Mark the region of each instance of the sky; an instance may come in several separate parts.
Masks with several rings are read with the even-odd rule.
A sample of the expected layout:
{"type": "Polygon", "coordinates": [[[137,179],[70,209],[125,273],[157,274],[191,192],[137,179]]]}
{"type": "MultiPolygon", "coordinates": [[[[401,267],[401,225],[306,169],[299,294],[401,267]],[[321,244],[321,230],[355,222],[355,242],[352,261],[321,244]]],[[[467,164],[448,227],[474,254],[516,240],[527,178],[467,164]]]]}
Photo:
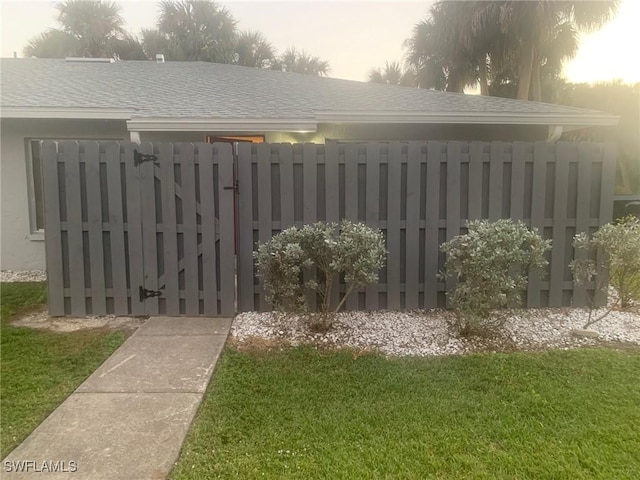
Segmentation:
{"type": "MultiPolygon", "coordinates": [[[[280,53],[291,46],[329,61],[331,68],[330,77],[366,81],[368,73],[373,67],[383,66],[385,61],[403,60],[403,41],[410,36],[413,26],[425,17],[431,2],[414,0],[386,1],[317,0],[253,1],[220,1],[238,21],[239,30],[260,30],[280,53]]],[[[635,51],[640,43],[640,0],[622,0],[617,16],[600,31],[581,34],[581,45],[577,56],[565,65],[565,74],[569,81],[580,82],[604,81],[619,78],[626,82],[640,82],[640,58],[635,51]]],[[[11,57],[15,51],[20,58],[23,48],[29,39],[48,29],[57,27],[54,2],[37,0],[0,0],[1,57],[11,57]]],[[[142,28],[154,28],[158,13],[157,0],[120,0],[127,31],[138,34],[142,28]]]]}

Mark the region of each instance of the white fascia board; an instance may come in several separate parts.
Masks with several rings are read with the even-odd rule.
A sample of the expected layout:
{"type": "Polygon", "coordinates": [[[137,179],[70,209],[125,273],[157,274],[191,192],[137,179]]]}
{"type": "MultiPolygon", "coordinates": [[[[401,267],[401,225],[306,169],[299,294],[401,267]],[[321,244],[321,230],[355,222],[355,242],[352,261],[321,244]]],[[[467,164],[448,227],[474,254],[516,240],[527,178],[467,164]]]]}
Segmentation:
{"type": "Polygon", "coordinates": [[[259,119],[189,118],[133,118],[126,123],[129,131],[186,131],[244,132],[302,131],[314,133],[317,129],[317,121],[308,119],[259,119]]]}
{"type": "Polygon", "coordinates": [[[129,120],[135,111],[131,109],[99,108],[76,108],[54,107],[0,107],[0,117],[5,118],[42,119],[88,119],[111,120],[129,120]]]}
{"type": "Polygon", "coordinates": [[[619,116],[604,114],[531,113],[449,112],[390,112],[316,111],[315,116],[320,123],[379,123],[406,124],[410,123],[425,124],[496,124],[519,125],[569,125],[579,127],[589,126],[618,125],[619,116]]]}

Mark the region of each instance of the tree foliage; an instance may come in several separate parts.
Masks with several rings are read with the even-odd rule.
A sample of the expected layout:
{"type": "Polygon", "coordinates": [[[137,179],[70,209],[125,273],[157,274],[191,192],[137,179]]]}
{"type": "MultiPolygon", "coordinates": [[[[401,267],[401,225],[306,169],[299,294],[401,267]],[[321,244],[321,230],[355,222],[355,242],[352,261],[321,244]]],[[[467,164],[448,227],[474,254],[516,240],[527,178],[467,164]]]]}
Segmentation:
{"type": "Polygon", "coordinates": [[[577,48],[577,36],[580,31],[598,28],[608,21],[616,11],[619,1],[538,1],[438,1],[430,9],[427,18],[416,25],[411,36],[405,43],[407,63],[417,70],[417,86],[459,92],[466,86],[480,84],[482,94],[499,94],[524,99],[541,100],[544,79],[558,77],[564,60],[575,55],[577,48]]]}
{"type": "Polygon", "coordinates": [[[147,55],[152,58],[159,53],[165,54],[166,60],[189,61],[208,61],[220,63],[232,63],[234,58],[234,51],[236,36],[236,21],[227,9],[210,0],[186,0],[174,1],[164,0],[159,3],[160,13],[156,30],[144,30],[142,44],[147,55]]]}
{"type": "Polygon", "coordinates": [[[138,41],[123,29],[124,21],[120,13],[120,7],[116,2],[101,0],[92,1],[74,0],[67,0],[54,5],[58,12],[58,19],[61,29],[51,29],[37,36],[29,41],[23,52],[27,56],[42,58],[63,58],[68,56],[85,57],[112,57],[117,56],[122,59],[132,60],[145,58],[142,48],[138,41]]]}
{"type": "Polygon", "coordinates": [[[290,47],[282,54],[277,58],[272,68],[275,70],[298,73],[309,74],[317,76],[324,76],[329,74],[331,70],[328,61],[323,60],[316,56],[312,56],[303,50],[299,51],[294,47],[290,47]]]}
{"type": "Polygon", "coordinates": [[[390,85],[413,86],[415,82],[415,73],[410,69],[403,69],[400,63],[396,61],[392,62],[385,61],[385,65],[382,69],[378,68],[373,69],[369,72],[368,81],[374,83],[378,83],[390,85]]]}
{"type": "Polygon", "coordinates": [[[568,132],[564,138],[575,141],[586,141],[609,142],[615,143],[618,148],[616,187],[616,194],[623,195],[640,194],[640,107],[640,82],[633,85],[624,84],[620,81],[591,84],[576,84],[560,82],[556,83],[556,93],[552,101],[565,105],[603,111],[620,116],[618,125],[593,127],[582,129],[576,132],[568,132]]]}

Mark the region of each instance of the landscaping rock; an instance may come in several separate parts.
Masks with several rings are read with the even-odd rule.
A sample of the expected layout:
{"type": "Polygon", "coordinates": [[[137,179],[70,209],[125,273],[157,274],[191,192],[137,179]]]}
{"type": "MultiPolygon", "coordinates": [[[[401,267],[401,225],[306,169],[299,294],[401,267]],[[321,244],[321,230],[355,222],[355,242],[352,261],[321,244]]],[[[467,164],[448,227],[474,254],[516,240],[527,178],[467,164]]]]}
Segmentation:
{"type": "MultiPolygon", "coordinates": [[[[333,327],[324,334],[313,332],[305,321],[297,316],[274,313],[262,313],[254,312],[242,313],[235,318],[231,331],[233,343],[238,346],[281,345],[295,345],[307,343],[325,346],[344,347],[366,350],[375,350],[391,356],[415,356],[452,355],[482,352],[507,352],[519,350],[536,350],[554,348],[565,349],[612,343],[640,345],[640,316],[637,311],[624,311],[614,310],[593,326],[598,331],[576,337],[572,332],[581,330],[588,318],[588,310],[576,308],[542,308],[512,310],[502,329],[494,334],[480,337],[460,337],[451,326],[454,316],[453,312],[445,310],[411,311],[344,312],[337,314],[333,327]]],[[[607,309],[600,309],[593,312],[593,316],[602,315],[607,309]]]]}
{"type": "Polygon", "coordinates": [[[583,338],[599,338],[600,334],[597,332],[592,330],[584,329],[574,329],[570,332],[574,337],[583,338]]]}

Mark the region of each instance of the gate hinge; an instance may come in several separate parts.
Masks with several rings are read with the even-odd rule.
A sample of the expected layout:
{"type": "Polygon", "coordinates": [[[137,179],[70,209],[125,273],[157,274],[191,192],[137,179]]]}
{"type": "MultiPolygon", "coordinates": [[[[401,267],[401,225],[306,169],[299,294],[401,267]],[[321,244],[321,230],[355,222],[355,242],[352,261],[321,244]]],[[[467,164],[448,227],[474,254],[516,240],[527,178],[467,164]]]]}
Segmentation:
{"type": "Polygon", "coordinates": [[[157,159],[158,161],[158,156],[153,154],[145,154],[141,153],[136,149],[134,149],[134,166],[136,167],[143,163],[148,161],[152,161],[156,166],[158,166],[157,159]]]}
{"type": "Polygon", "coordinates": [[[142,286],[139,286],[139,296],[140,302],[142,302],[147,298],[154,297],[158,297],[162,294],[161,290],[155,290],[157,291],[149,290],[147,289],[142,286]]]}
{"type": "Polygon", "coordinates": [[[231,186],[226,186],[222,188],[225,190],[234,190],[234,193],[239,194],[239,181],[237,180],[235,180],[234,184],[231,186]]]}

